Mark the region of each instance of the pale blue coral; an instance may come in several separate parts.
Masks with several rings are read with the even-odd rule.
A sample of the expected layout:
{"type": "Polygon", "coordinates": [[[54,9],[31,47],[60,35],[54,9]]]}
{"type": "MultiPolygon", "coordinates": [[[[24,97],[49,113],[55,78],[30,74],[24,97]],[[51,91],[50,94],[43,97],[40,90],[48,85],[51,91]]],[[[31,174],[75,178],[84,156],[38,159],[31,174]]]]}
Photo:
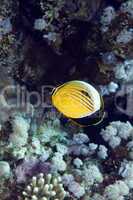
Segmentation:
{"type": "Polygon", "coordinates": [[[125,140],[132,138],[133,132],[133,127],[130,122],[127,121],[125,124],[125,122],[115,121],[116,122],[112,122],[104,129],[102,129],[100,133],[105,141],[110,143],[108,144],[113,148],[114,148],[120,145],[122,139],[125,140]]]}

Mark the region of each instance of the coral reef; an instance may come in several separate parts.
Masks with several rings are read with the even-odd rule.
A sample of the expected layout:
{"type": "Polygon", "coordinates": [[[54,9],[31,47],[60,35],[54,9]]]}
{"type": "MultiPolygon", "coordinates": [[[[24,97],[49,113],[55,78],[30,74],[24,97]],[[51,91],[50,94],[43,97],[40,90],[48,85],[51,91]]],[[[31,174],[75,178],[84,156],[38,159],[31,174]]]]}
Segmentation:
{"type": "Polygon", "coordinates": [[[110,1],[104,0],[21,0],[0,0],[0,200],[103,200],[133,200],[133,194],[133,96],[133,0],[114,0],[110,1]],[[70,80],[83,80],[95,86],[103,97],[105,106],[105,117],[101,123],[95,126],[83,127],[76,126],[71,120],[68,120],[52,107],[51,102],[51,96],[53,88],[70,80]]]}

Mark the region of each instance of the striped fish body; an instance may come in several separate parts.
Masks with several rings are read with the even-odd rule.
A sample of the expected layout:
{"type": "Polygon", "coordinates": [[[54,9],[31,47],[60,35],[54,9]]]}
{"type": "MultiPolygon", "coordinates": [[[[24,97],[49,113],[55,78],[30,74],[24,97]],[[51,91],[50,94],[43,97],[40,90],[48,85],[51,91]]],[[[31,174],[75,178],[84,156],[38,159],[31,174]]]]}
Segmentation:
{"type": "Polygon", "coordinates": [[[74,80],[76,81],[71,81],[64,84],[58,87],[53,91],[52,98],[52,102],[56,109],[60,112],[65,116],[72,120],[80,125],[86,126],[88,125],[97,124],[103,118],[104,108],[103,102],[102,98],[96,89],[91,85],[83,81],[78,81],[74,80]]]}

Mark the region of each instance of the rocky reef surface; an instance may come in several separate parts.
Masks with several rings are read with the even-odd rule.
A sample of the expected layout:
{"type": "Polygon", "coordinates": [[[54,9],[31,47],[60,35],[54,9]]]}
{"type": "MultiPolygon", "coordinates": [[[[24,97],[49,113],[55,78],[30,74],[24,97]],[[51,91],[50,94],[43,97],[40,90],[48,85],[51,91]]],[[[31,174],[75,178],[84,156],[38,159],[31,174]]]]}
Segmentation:
{"type": "Polygon", "coordinates": [[[67,0],[0,0],[0,200],[95,200],[133,200],[133,195],[133,81],[133,0],[67,0]],[[51,106],[50,97],[52,88],[67,81],[76,79],[83,80],[90,83],[96,87],[104,98],[105,106],[105,118],[101,124],[84,128],[75,125],[66,119],[51,106]]]}

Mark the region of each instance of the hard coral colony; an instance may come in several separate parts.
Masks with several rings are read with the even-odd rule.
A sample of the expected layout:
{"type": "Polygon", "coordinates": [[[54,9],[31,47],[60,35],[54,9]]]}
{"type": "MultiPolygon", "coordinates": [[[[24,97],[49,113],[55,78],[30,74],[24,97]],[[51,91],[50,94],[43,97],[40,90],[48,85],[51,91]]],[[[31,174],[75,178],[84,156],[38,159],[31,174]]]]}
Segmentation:
{"type": "Polygon", "coordinates": [[[45,178],[43,174],[39,174],[38,177],[32,177],[31,183],[26,187],[25,191],[23,191],[24,200],[30,200],[28,199],[37,200],[39,199],[44,200],[52,199],[57,200],[63,200],[66,194],[66,192],[65,192],[62,184],[61,183],[61,178],[58,176],[57,178],[52,176],[51,174],[46,175],[46,177],[45,178]]]}

